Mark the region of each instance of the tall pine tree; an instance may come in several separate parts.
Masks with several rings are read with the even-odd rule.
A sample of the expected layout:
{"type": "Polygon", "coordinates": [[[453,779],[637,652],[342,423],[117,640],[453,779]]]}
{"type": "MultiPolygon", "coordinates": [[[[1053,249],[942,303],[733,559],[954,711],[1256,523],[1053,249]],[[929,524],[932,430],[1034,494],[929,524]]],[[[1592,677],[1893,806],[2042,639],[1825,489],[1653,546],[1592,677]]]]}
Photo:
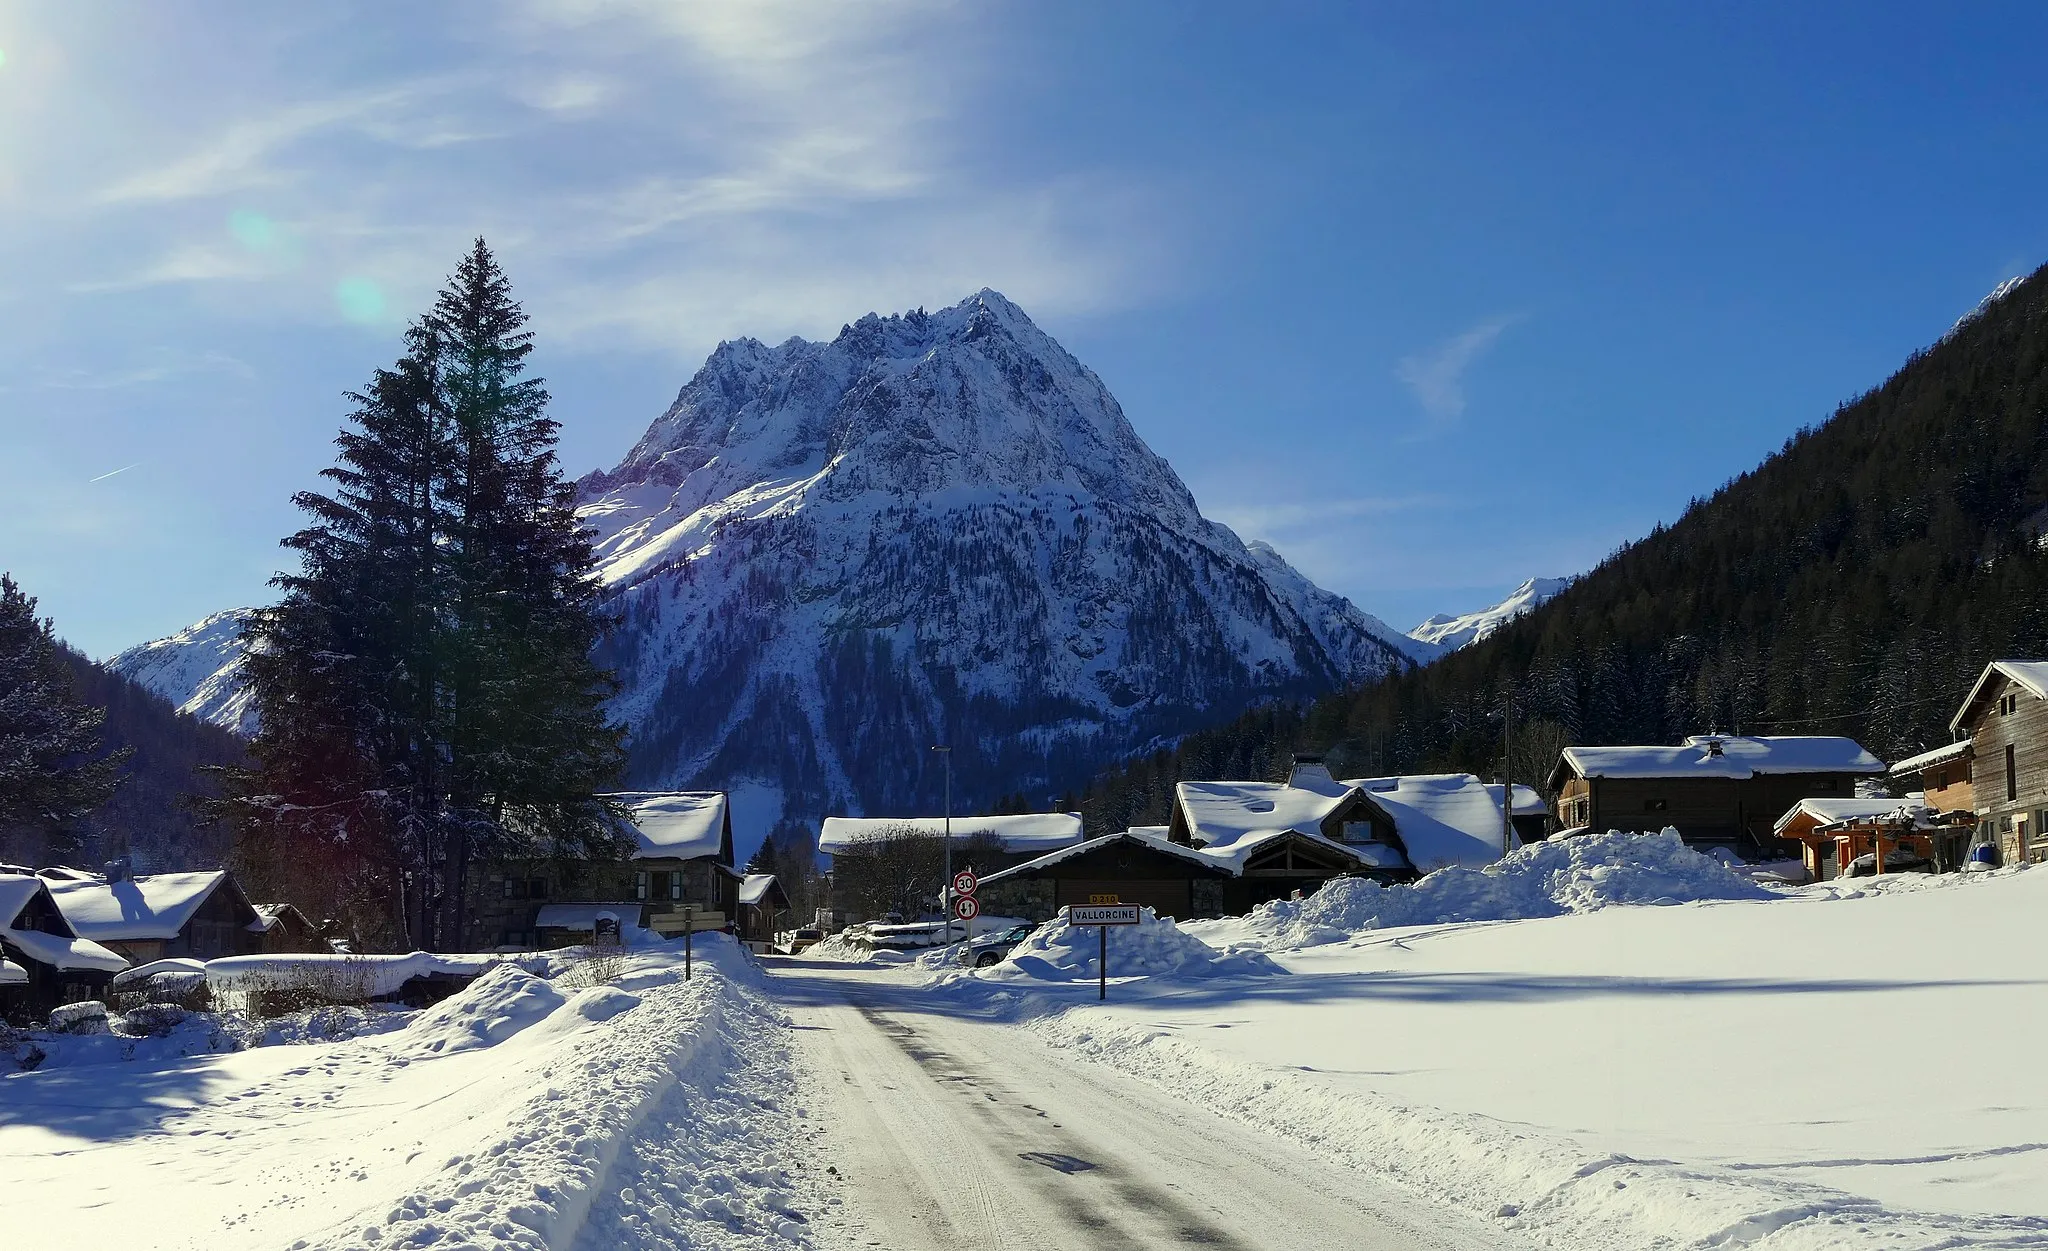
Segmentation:
{"type": "Polygon", "coordinates": [[[611,855],[622,849],[617,806],[598,797],[623,765],[623,731],[605,716],[613,682],[589,658],[605,624],[588,541],[572,513],[573,488],[561,479],[543,383],[523,376],[532,336],[496,260],[479,239],[429,313],[407,330],[405,357],[356,395],[328,492],[295,497],[313,523],[287,540],[301,568],[276,580],[285,597],[251,624],[247,675],[261,719],[254,770],[237,780],[231,801],[246,869],[264,886],[312,888],[371,941],[447,946],[461,938],[469,866],[482,856],[611,855]]]}
{"type": "Polygon", "coordinates": [[[50,621],[35,616],[36,600],[22,592],[9,575],[0,572],[0,833],[11,847],[36,857],[69,850],[73,823],[104,804],[114,793],[127,752],[103,752],[101,733],[105,712],[76,701],[70,672],[50,621]]]}

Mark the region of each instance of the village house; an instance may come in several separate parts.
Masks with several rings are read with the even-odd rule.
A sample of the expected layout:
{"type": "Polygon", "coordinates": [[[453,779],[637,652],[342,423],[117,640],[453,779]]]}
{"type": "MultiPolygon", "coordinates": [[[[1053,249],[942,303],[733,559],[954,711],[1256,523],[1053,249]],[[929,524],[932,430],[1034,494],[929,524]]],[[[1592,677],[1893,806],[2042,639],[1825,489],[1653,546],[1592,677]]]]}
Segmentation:
{"type": "Polygon", "coordinates": [[[1971,807],[1977,826],[1976,839],[1998,846],[2004,864],[2048,861],[2048,661],[1999,660],[1987,664],[1949,724],[1952,736],[1969,747],[1966,769],[1971,788],[1971,807]]]}
{"type": "Polygon", "coordinates": [[[1775,835],[1776,822],[1804,798],[1855,798],[1857,780],[1883,774],[1886,767],[1852,739],[1828,736],[1748,736],[1710,734],[1690,737],[1678,746],[1576,746],[1565,749],[1549,780],[1559,825],[1567,830],[1654,832],[1672,826],[1690,846],[1706,850],[1722,848],[1749,862],[1788,859],[1800,853],[1798,844],[1775,835]]]}
{"type": "Polygon", "coordinates": [[[774,874],[747,874],[741,882],[738,893],[738,935],[747,941],[757,943],[771,943],[790,907],[789,898],[774,874]]]}
{"type": "Polygon", "coordinates": [[[724,792],[630,792],[615,796],[629,808],[634,849],[627,860],[599,862],[568,857],[496,862],[473,874],[465,932],[471,947],[509,949],[550,948],[591,942],[602,921],[615,922],[622,931],[633,926],[673,939],[686,931],[726,930],[737,921],[741,874],[734,868],[729,802],[724,792]]]}
{"type": "Polygon", "coordinates": [[[52,898],[47,882],[31,873],[0,872],[0,1016],[19,1024],[40,1023],[54,1007],[104,996],[110,979],[129,964],[122,956],[76,934],[52,898]]]}
{"type": "Polygon", "coordinates": [[[260,953],[266,954],[331,952],[334,948],[318,927],[295,906],[289,903],[257,903],[253,906],[263,926],[260,937],[260,953]]]}
{"type": "MultiPolygon", "coordinates": [[[[864,848],[891,837],[940,838],[950,833],[957,867],[970,868],[985,877],[1052,852],[1078,845],[1083,839],[1082,817],[1073,813],[955,815],[951,817],[828,817],[822,822],[817,850],[834,858],[862,854],[864,848]]],[[[840,878],[834,874],[829,900],[814,922],[831,931],[872,919],[841,888],[840,878]]]]}
{"type": "MultiPolygon", "coordinates": [[[[1302,755],[1285,782],[1182,782],[1167,827],[1137,827],[1030,860],[985,879],[984,906],[991,912],[1043,920],[1061,907],[1112,897],[1184,919],[1241,914],[1265,901],[1313,891],[1335,876],[1364,876],[1387,882],[1406,881],[1432,869],[1455,865],[1478,866],[1498,860],[1507,837],[1502,821],[1501,788],[1464,773],[1336,781],[1319,757],[1302,755]]],[[[1515,839],[1540,837],[1548,814],[1540,796],[1528,787],[1516,787],[1515,839]]]]}
{"type": "Polygon", "coordinates": [[[105,876],[59,867],[40,871],[59,910],[77,936],[99,943],[138,965],[166,958],[211,959],[260,953],[266,924],[226,869],[128,876],[118,860],[105,876]]]}

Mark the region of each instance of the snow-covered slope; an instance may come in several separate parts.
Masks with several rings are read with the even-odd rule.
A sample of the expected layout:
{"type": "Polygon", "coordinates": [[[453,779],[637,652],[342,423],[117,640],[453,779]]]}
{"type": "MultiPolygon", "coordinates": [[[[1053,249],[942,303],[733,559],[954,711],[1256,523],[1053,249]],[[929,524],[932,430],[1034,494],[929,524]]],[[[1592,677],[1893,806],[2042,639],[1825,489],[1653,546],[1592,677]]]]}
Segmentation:
{"type": "Polygon", "coordinates": [[[247,736],[255,731],[255,712],[239,682],[242,658],[239,636],[252,610],[244,608],[217,613],[176,634],[124,650],[106,662],[108,668],[127,677],[174,704],[181,711],[247,736]]]}
{"type": "Polygon", "coordinates": [[[1410,638],[1439,647],[1445,651],[1455,650],[1487,638],[1509,621],[1539,607],[1570,585],[1572,578],[1531,578],[1523,583],[1501,602],[1488,608],[1458,616],[1437,613],[1410,631],[1410,638]]]}
{"type": "MultiPolygon", "coordinates": [[[[1439,647],[1407,637],[1308,580],[1271,549],[1204,518],[1174,470],[1142,442],[1103,383],[999,293],[986,290],[942,312],[863,317],[829,342],[724,342],[618,467],[581,481],[581,506],[624,623],[602,650],[625,684],[616,709],[632,730],[633,786],[731,789],[740,844],[774,825],[835,812],[894,814],[936,810],[942,794],[931,744],[950,743],[958,808],[1020,793],[1042,803],[1117,759],[1273,698],[1309,695],[1435,657],[1439,647]]],[[[180,704],[241,727],[246,711],[231,702],[237,614],[222,614],[180,635],[125,652],[114,663],[180,704]]]]}
{"type": "Polygon", "coordinates": [[[829,343],[723,343],[619,467],[585,478],[583,516],[598,532],[603,578],[618,591],[626,622],[606,649],[626,684],[619,708],[633,728],[637,785],[735,786],[751,778],[780,798],[791,818],[827,811],[907,812],[933,809],[940,795],[931,744],[952,743],[956,797],[1051,796],[1109,762],[1268,698],[1308,694],[1396,669],[1429,652],[1201,514],[1177,474],[1140,439],[1103,383],[1000,294],[986,290],[941,313],[862,318],[829,343]]]}

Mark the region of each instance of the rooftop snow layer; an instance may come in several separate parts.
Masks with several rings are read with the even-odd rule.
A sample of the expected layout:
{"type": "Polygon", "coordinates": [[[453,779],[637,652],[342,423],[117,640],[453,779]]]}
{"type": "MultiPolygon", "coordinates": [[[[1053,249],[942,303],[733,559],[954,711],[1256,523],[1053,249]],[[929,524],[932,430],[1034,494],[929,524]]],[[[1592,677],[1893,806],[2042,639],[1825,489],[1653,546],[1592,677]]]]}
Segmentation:
{"type": "Polygon", "coordinates": [[[1912,821],[1916,828],[1929,828],[1934,814],[1922,795],[1917,793],[1901,798],[1804,798],[1775,823],[1774,832],[1781,832],[1802,814],[1812,818],[1818,828],[1848,822],[1867,822],[1902,818],[1912,821]]]}
{"type": "Polygon", "coordinates": [[[716,858],[723,854],[727,815],[727,795],[722,792],[632,792],[614,796],[629,805],[638,838],[637,858],[716,858]]]}
{"type": "Polygon", "coordinates": [[[1626,778],[1711,777],[1743,779],[1758,775],[1809,773],[1884,773],[1885,766],[1853,739],[1831,736],[1775,736],[1695,735],[1676,747],[1652,746],[1573,746],[1564,750],[1563,761],[1585,777],[1626,778]],[[1709,749],[1714,742],[1722,746],[1718,756],[1709,749]]]}
{"type": "Polygon", "coordinates": [[[1209,848],[1223,848],[1250,834],[1289,830],[1313,836],[1321,835],[1321,822],[1357,789],[1348,785],[1333,785],[1329,793],[1281,783],[1226,781],[1222,782],[1181,782],[1176,785],[1176,797],[1187,819],[1191,837],[1199,845],[1209,848]]]}
{"type": "MultiPolygon", "coordinates": [[[[1028,814],[952,816],[949,823],[953,839],[963,839],[990,834],[1000,840],[1005,851],[1022,852],[1057,849],[1079,843],[1083,834],[1081,816],[1071,813],[1036,813],[1028,814]]],[[[927,836],[940,836],[948,826],[945,817],[892,817],[882,818],[826,817],[819,837],[819,850],[826,854],[838,854],[863,841],[906,832],[927,836]]]]}
{"type": "Polygon", "coordinates": [[[81,938],[68,938],[39,931],[0,928],[0,940],[13,946],[30,959],[63,970],[117,972],[127,967],[127,960],[95,942],[81,938]]]}
{"type": "Polygon", "coordinates": [[[777,880],[774,874],[749,874],[744,877],[739,888],[738,902],[743,905],[759,905],[777,880]]]}
{"type": "Polygon", "coordinates": [[[17,985],[26,984],[28,980],[27,972],[22,966],[0,957],[0,985],[17,985]]]}
{"type": "Polygon", "coordinates": [[[47,886],[60,911],[80,937],[102,941],[164,940],[176,937],[185,924],[226,878],[224,870],[158,874],[117,881],[50,881],[47,886]]]}
{"type": "Polygon", "coordinates": [[[1894,775],[1917,773],[1921,770],[1969,757],[1973,751],[1973,743],[1967,739],[1938,747],[1898,761],[1892,764],[1890,772],[1894,775]]]}
{"type": "MultiPolygon", "coordinates": [[[[1351,781],[1346,784],[1361,789],[1392,818],[1412,865],[1422,873],[1449,866],[1478,867],[1501,859],[1503,836],[1499,784],[1488,785],[1472,774],[1409,775],[1351,781]]],[[[1545,812],[1540,796],[1528,787],[1516,786],[1518,812],[1545,812]]]]}
{"type": "Polygon", "coordinates": [[[981,880],[984,885],[1042,870],[1119,841],[1128,841],[1213,871],[1235,874],[1239,871],[1233,863],[1205,854],[1200,849],[1173,842],[1167,835],[1165,827],[1134,827],[1121,833],[1101,836],[1057,850],[989,875],[981,880]]]}

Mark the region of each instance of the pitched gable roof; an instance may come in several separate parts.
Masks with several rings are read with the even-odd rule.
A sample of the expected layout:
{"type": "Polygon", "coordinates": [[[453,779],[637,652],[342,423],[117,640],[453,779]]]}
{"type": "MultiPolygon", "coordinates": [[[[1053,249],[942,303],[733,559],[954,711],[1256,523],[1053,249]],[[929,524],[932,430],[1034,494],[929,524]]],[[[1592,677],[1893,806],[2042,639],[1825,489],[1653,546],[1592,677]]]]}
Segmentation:
{"type": "Polygon", "coordinates": [[[2048,661],[1995,660],[1987,664],[1950,723],[1951,734],[1960,734],[1967,719],[1975,706],[1988,694],[1994,679],[2000,677],[2009,679],[2037,698],[2048,699],[2048,661]]]}
{"type": "MultiPolygon", "coordinates": [[[[950,818],[951,835],[956,841],[986,835],[998,839],[1006,852],[1050,851],[1082,842],[1084,824],[1079,814],[1058,812],[993,815],[956,815],[950,818]]],[[[832,816],[823,820],[818,849],[825,854],[841,854],[862,841],[909,831],[922,836],[940,837],[949,826],[946,817],[860,817],[832,816]]]]}
{"type": "Polygon", "coordinates": [[[100,941],[168,940],[175,937],[216,891],[225,888],[249,915],[242,918],[245,924],[259,919],[224,870],[157,874],[116,881],[94,880],[49,881],[50,894],[67,921],[80,937],[100,941]]]}
{"type": "Polygon", "coordinates": [[[1755,776],[1806,773],[1882,774],[1886,766],[1854,740],[1836,736],[1772,736],[1694,735],[1677,746],[1576,746],[1565,748],[1552,779],[1567,771],[1589,778],[1714,778],[1747,779],[1755,776]]]}
{"type": "Polygon", "coordinates": [[[728,796],[723,792],[669,792],[626,792],[611,796],[628,806],[636,838],[635,859],[689,859],[710,858],[728,866],[733,857],[728,796]]]}

